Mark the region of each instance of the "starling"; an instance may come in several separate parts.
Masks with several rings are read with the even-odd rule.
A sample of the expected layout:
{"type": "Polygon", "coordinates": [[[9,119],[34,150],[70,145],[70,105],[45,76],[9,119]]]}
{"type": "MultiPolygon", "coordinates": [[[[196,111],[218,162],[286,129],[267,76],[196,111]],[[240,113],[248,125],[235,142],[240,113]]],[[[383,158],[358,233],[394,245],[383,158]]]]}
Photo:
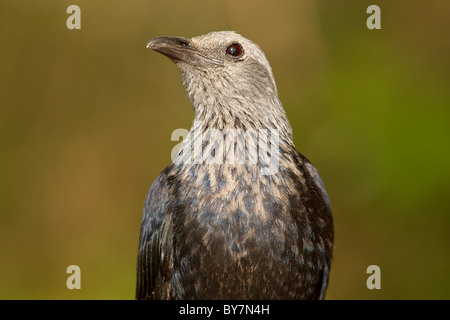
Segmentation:
{"type": "Polygon", "coordinates": [[[315,167],[295,149],[291,127],[279,99],[271,68],[263,52],[257,45],[235,32],[220,31],[192,38],[172,37],[159,37],[151,40],[146,47],[170,58],[181,69],[182,81],[195,113],[194,121],[188,136],[184,139],[174,160],[154,181],[146,197],[143,213],[138,254],[136,299],[323,299],[327,288],[332,254],[334,231],[330,203],[322,181],[315,167]]]}

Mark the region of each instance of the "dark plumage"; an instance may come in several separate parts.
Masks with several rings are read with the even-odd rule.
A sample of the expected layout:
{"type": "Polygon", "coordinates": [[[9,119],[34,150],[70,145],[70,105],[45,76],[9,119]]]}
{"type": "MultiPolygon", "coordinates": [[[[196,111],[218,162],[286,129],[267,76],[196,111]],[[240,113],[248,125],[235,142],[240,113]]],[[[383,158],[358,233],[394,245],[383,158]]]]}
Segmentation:
{"type": "Polygon", "coordinates": [[[279,100],[271,69],[263,53],[257,45],[233,32],[215,32],[190,39],[175,37],[154,38],[147,47],[166,55],[181,69],[183,82],[195,112],[195,119],[189,135],[183,142],[177,157],[155,180],[146,198],[142,221],[137,269],[136,299],[323,299],[328,283],[333,243],[333,225],[330,204],[322,182],[316,170],[308,160],[296,151],[292,139],[292,130],[279,100]],[[228,129],[239,129],[245,132],[264,129],[277,131],[279,135],[278,152],[270,150],[269,155],[277,155],[278,165],[269,175],[262,172],[269,164],[260,158],[257,163],[249,161],[243,163],[207,162],[209,156],[223,154],[225,160],[233,150],[238,153],[240,149],[239,138],[222,150],[209,139],[202,139],[203,157],[191,162],[191,144],[209,129],[216,129],[225,135],[228,129]]]}

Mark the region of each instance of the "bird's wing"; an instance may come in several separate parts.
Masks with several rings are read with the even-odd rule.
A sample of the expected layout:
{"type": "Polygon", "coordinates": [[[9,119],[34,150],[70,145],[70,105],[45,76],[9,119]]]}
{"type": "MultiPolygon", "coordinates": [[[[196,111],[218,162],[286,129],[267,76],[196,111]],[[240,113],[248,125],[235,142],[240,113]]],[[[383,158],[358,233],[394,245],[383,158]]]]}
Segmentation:
{"type": "Polygon", "coordinates": [[[136,299],[154,299],[152,298],[164,299],[168,297],[169,291],[168,279],[170,274],[171,267],[172,235],[172,225],[171,210],[174,200],[171,193],[171,185],[167,178],[168,167],[156,179],[152,185],[147,195],[144,208],[141,227],[137,266],[137,276],[136,299]]]}
{"type": "Polygon", "coordinates": [[[322,232],[324,236],[321,241],[323,246],[321,250],[323,250],[322,254],[323,261],[321,274],[321,282],[316,298],[320,300],[324,298],[328,283],[332,253],[333,240],[334,236],[332,212],[330,202],[322,180],[316,168],[303,155],[299,154],[302,159],[302,162],[304,166],[305,177],[311,200],[313,200],[316,213],[315,214],[321,219],[323,231],[322,232]]]}
{"type": "Polygon", "coordinates": [[[304,157],[304,161],[303,162],[310,179],[310,189],[312,185],[312,187],[316,189],[319,197],[321,196],[322,200],[327,205],[318,209],[322,211],[320,214],[324,220],[330,221],[328,225],[331,230],[331,244],[329,249],[329,255],[326,262],[324,263],[322,273],[322,284],[319,293],[318,299],[322,300],[325,296],[326,291],[328,286],[328,280],[330,272],[330,264],[331,260],[332,244],[334,236],[333,225],[332,221],[333,219],[331,211],[331,207],[330,200],[326,191],[322,180],[319,175],[319,173],[309,160],[304,157]]]}

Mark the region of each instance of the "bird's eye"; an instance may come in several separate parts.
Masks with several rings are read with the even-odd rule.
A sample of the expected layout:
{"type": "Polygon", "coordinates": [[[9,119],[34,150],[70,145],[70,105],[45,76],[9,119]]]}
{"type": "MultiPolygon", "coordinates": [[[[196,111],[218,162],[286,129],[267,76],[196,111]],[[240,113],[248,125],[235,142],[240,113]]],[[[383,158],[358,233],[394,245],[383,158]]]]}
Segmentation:
{"type": "Polygon", "coordinates": [[[242,55],[243,54],[243,50],[240,44],[236,43],[232,43],[234,44],[229,45],[226,50],[226,54],[233,57],[238,57],[242,55]]]}

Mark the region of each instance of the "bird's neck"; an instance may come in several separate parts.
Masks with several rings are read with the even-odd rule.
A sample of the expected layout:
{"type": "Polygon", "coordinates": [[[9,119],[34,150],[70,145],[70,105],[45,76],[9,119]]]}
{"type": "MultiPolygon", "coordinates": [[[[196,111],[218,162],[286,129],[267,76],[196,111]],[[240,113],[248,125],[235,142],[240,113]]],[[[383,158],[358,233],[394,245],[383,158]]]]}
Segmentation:
{"type": "Polygon", "coordinates": [[[280,101],[276,95],[250,100],[237,95],[222,97],[221,95],[209,94],[199,96],[195,94],[189,95],[195,113],[194,124],[191,129],[194,129],[195,125],[201,125],[203,131],[213,129],[223,131],[230,130],[277,130],[282,140],[286,143],[292,142],[292,129],[280,101]]]}
{"type": "MultiPolygon", "coordinates": [[[[197,101],[195,96],[190,95],[195,112],[195,118],[188,137],[183,142],[175,162],[186,164],[255,164],[269,168],[267,172],[277,172],[280,160],[290,156],[294,147],[291,128],[281,104],[276,96],[266,101],[253,105],[239,98],[232,98],[226,101],[222,101],[218,97],[197,101]]],[[[267,169],[261,169],[263,173],[267,169]]]]}
{"type": "Polygon", "coordinates": [[[281,139],[286,142],[292,142],[292,130],[284,110],[278,98],[275,85],[270,81],[262,81],[249,86],[247,82],[239,83],[232,80],[233,74],[228,75],[217,74],[212,71],[202,74],[197,69],[193,69],[188,72],[182,72],[183,84],[187,92],[195,113],[195,117],[194,122],[201,123],[204,130],[215,129],[223,131],[227,129],[248,130],[258,130],[262,129],[279,131],[281,139]]]}

